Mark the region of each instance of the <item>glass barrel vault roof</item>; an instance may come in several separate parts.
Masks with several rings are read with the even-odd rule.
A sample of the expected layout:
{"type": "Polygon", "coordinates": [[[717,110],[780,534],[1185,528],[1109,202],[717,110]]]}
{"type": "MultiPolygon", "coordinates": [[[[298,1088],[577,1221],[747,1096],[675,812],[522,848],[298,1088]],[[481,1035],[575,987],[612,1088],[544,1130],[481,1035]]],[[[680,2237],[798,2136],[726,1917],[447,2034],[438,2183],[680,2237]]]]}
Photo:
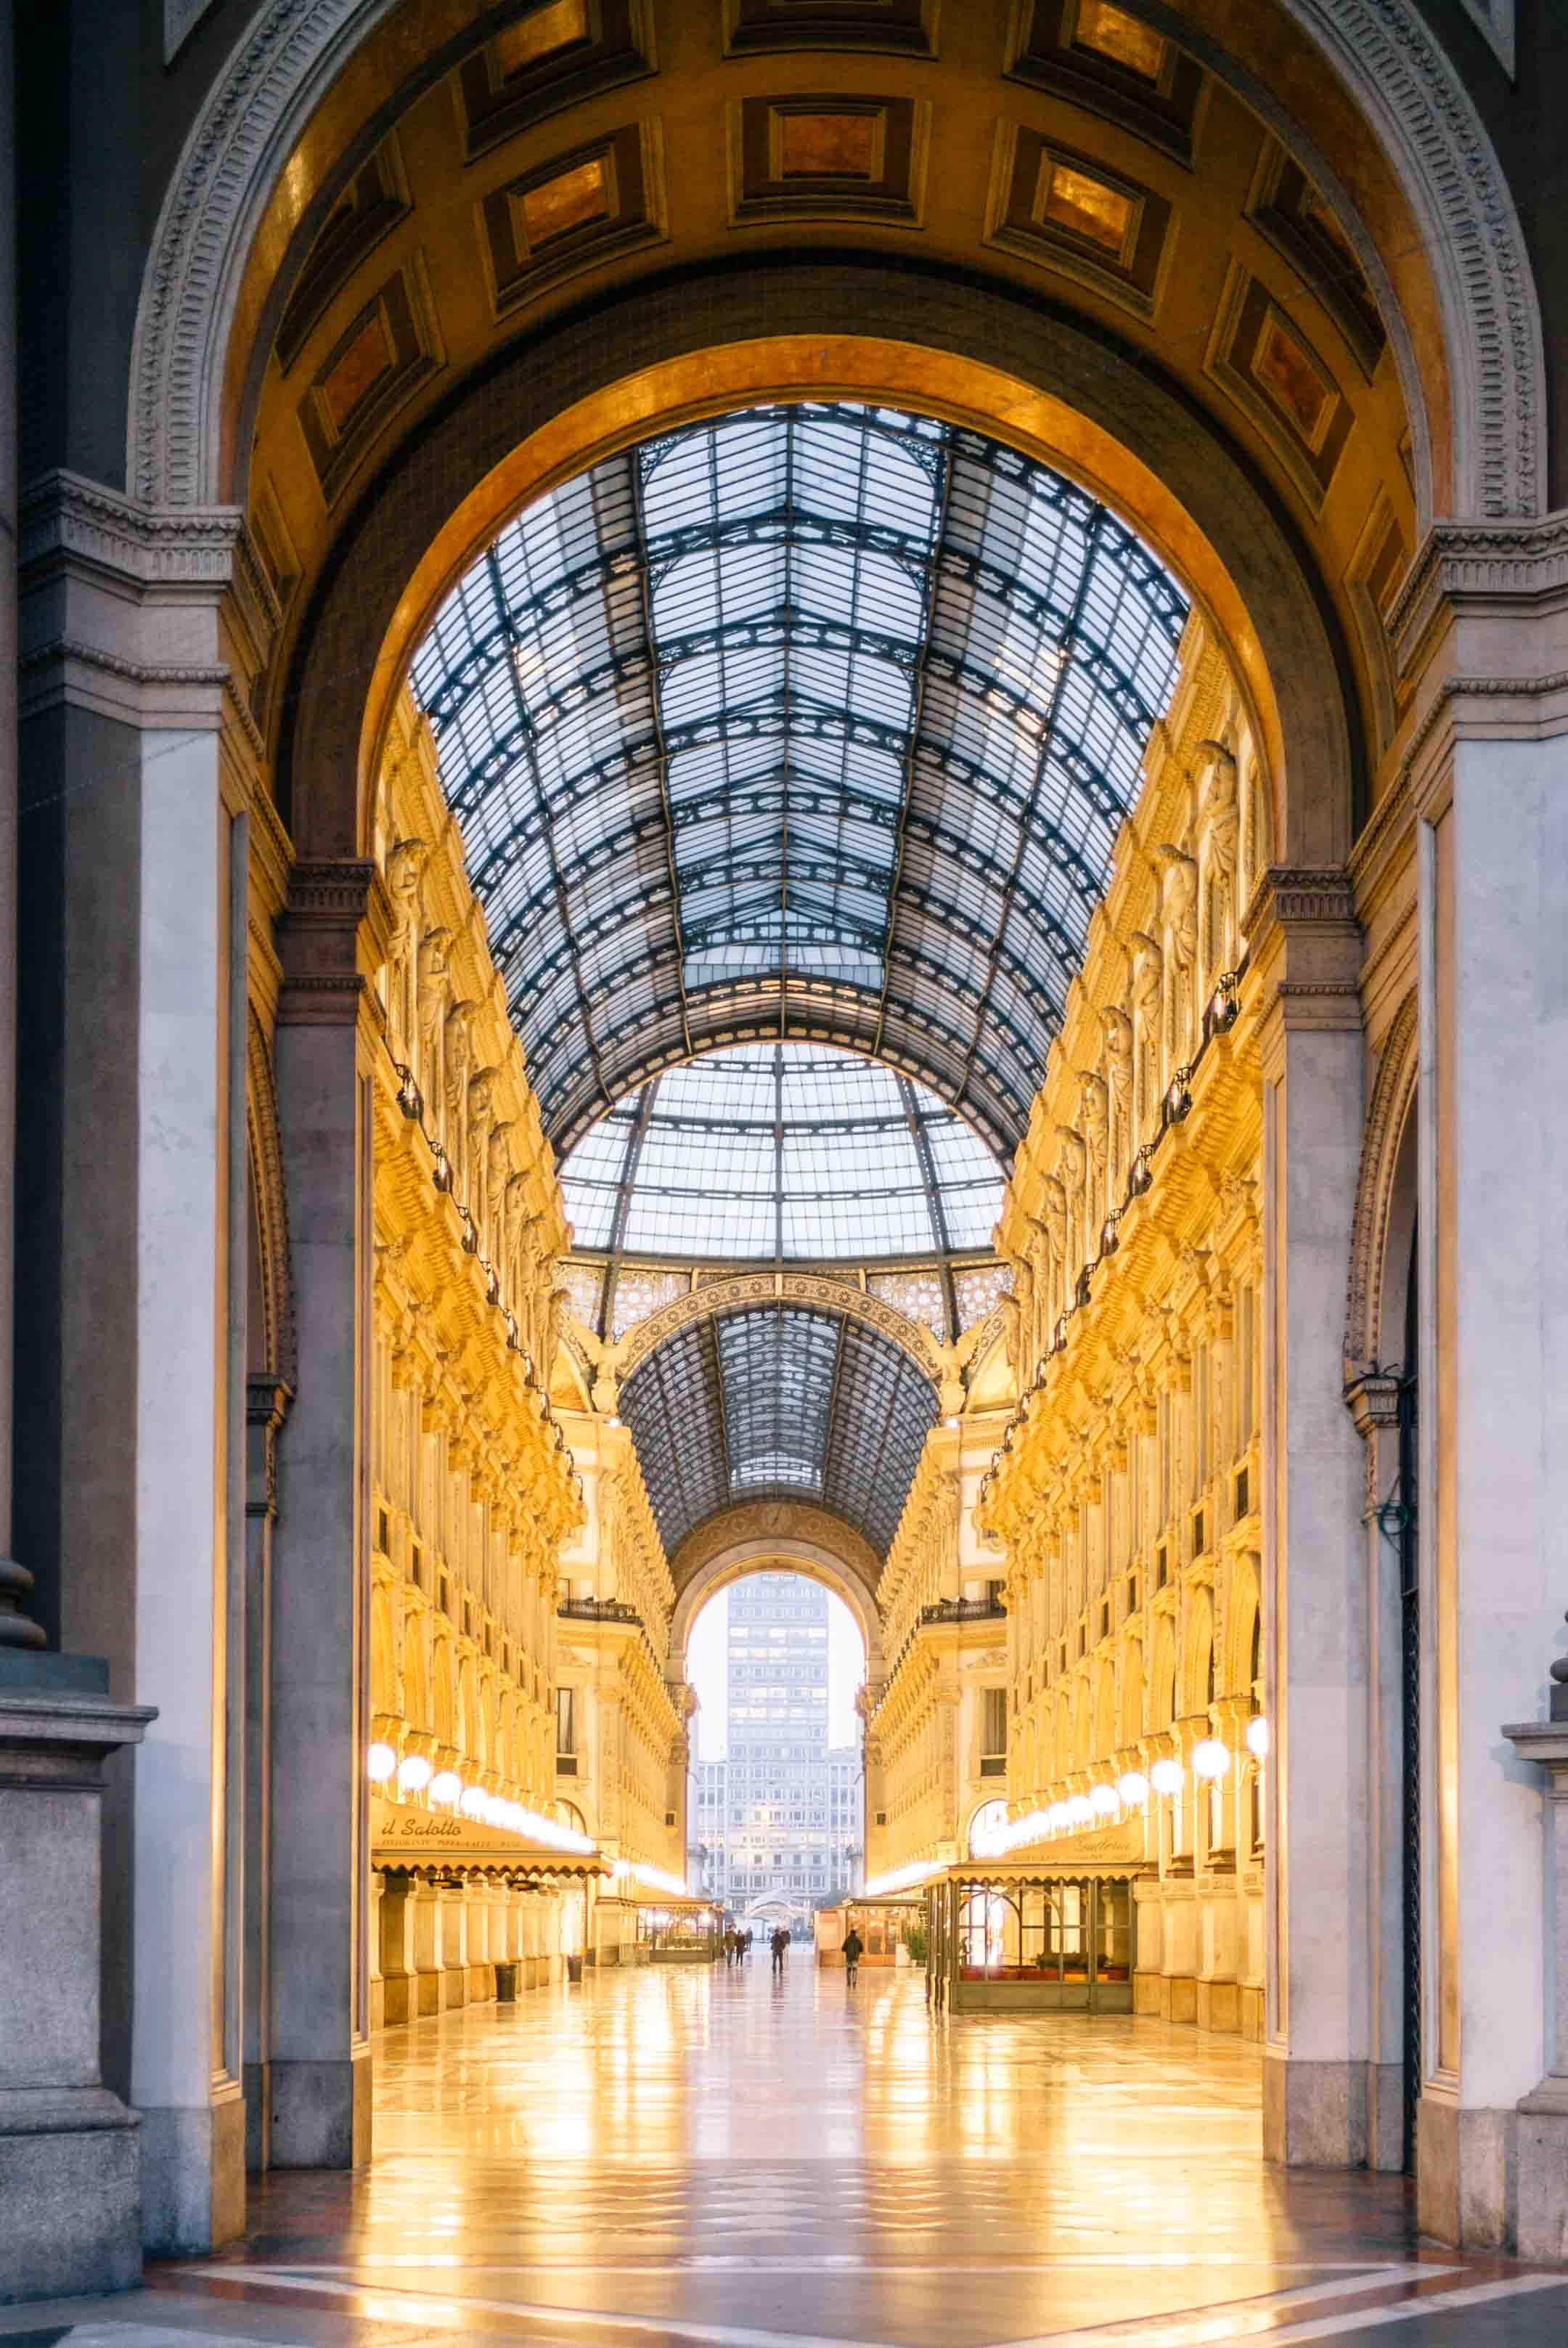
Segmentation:
{"type": "Polygon", "coordinates": [[[1009,1159],[1022,1136],[1153,722],[1169,702],[1187,599],[1151,552],[1101,504],[1050,469],[971,431],[930,419],[835,404],[757,408],[688,427],[604,460],[511,522],[447,598],[413,668],[548,1134],[563,1152],[641,1081],[719,1043],[806,1038],[860,1052],[918,1077],[1009,1159]]]}
{"type": "Polygon", "coordinates": [[[563,1161],[559,1175],[579,1248],[690,1260],[904,1258],[986,1250],[1001,1207],[1002,1176],[995,1158],[966,1123],[922,1084],[831,1046],[793,1043],[722,1047],[652,1080],[591,1128],[563,1161]]]}
{"type": "Polygon", "coordinates": [[[633,1371],[620,1389],[620,1412],[630,1428],[668,1556],[697,1524],[728,1506],[771,1498],[815,1502],[848,1520],[882,1553],[892,1540],[937,1408],[936,1389],[906,1353],[872,1329],[831,1312],[783,1303],[740,1310],[691,1325],[665,1341],[633,1371]]]}

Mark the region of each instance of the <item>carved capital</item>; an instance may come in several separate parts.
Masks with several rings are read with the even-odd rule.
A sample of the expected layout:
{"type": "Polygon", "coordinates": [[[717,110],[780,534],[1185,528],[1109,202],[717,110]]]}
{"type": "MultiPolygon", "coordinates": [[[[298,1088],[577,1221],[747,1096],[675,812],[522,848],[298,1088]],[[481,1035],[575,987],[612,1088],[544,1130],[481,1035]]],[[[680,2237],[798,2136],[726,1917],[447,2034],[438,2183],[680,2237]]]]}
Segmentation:
{"type": "Polygon", "coordinates": [[[278,923],[279,947],[285,974],[279,1009],[280,1022],[349,1023],[355,1019],[374,973],[385,959],[391,940],[392,910],[383,877],[373,860],[297,863],[290,878],[288,904],[278,923]]]}

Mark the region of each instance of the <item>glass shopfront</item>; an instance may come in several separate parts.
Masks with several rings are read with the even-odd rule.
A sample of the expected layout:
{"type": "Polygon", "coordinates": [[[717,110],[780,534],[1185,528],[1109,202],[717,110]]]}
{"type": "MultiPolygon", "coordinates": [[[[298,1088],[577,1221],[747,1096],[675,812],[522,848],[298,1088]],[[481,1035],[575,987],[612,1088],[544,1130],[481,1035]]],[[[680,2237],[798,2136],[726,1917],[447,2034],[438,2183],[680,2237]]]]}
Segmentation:
{"type": "Polygon", "coordinates": [[[1046,1875],[1018,1869],[957,1869],[930,1886],[927,1901],[933,1997],[959,2010],[1001,2006],[1131,2012],[1132,2001],[1133,1878],[1129,1874],[1046,1875]]]}

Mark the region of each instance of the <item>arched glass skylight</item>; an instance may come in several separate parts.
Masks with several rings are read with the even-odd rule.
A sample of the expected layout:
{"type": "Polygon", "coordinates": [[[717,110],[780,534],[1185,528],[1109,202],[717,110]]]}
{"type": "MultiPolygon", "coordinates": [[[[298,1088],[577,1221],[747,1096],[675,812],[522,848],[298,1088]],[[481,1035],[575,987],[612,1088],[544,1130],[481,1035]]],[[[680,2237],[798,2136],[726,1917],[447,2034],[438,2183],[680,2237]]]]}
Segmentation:
{"type": "Polygon", "coordinates": [[[775,1035],[856,1049],[926,1082],[1007,1158],[1021,1139],[1153,723],[1169,703],[1187,600],[1157,560],[1108,510],[1057,473],[975,432],[925,417],[807,402],[697,423],[605,459],[511,522],[447,599],[414,663],[414,687],[434,726],[441,770],[550,1138],[563,1153],[641,1081],[715,1045],[775,1035]]]}
{"type": "Polygon", "coordinates": [[[1001,1204],[1002,1171],[989,1148],[923,1084],[829,1046],[787,1043],[722,1048],[653,1079],[589,1131],[564,1160],[559,1172],[578,1247],[632,1254],[723,1261],[901,1258],[988,1249],[1001,1204]]]}
{"type": "Polygon", "coordinates": [[[691,1529],[727,1507],[768,1498],[813,1501],[842,1516],[883,1554],[893,1539],[938,1406],[936,1388],[907,1354],[875,1331],[842,1315],[801,1306],[775,1304],[740,1310],[681,1329],[638,1365],[621,1388],[620,1408],[633,1437],[666,1553],[671,1557],[691,1529]]]}

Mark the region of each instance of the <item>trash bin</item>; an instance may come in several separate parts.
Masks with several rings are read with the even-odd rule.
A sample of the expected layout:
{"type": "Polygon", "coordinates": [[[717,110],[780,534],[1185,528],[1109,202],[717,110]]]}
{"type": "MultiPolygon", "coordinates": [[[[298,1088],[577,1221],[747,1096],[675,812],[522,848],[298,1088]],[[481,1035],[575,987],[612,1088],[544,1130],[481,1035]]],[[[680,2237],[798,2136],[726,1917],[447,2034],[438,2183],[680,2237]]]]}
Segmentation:
{"type": "Polygon", "coordinates": [[[496,1964],[496,1996],[497,2003],[516,2002],[518,1968],[516,1962],[502,1962],[496,1964]]]}
{"type": "Polygon", "coordinates": [[[569,1983],[578,1983],[581,1982],[583,1960],[580,1954],[573,1954],[567,1957],[568,1979],[569,1983]]]}

